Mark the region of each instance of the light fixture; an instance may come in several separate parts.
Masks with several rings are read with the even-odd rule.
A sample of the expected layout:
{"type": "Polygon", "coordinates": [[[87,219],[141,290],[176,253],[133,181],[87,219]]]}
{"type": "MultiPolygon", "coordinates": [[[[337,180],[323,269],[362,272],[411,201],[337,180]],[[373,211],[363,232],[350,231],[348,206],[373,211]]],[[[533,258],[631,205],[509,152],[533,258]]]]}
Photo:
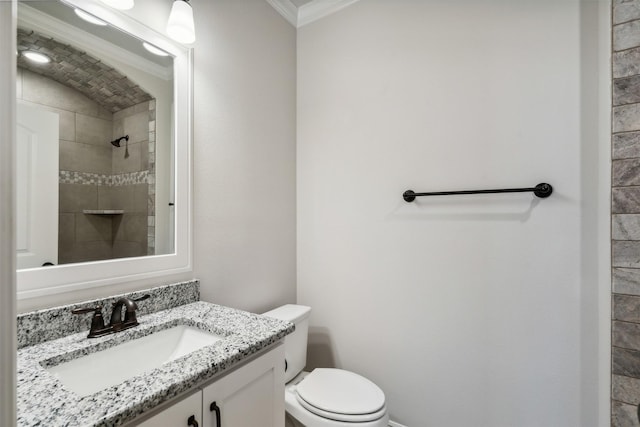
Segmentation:
{"type": "Polygon", "coordinates": [[[40,64],[45,64],[50,62],[51,60],[48,56],[39,52],[33,51],[23,51],[22,54],[24,57],[33,62],[40,64]]]}
{"type": "Polygon", "coordinates": [[[193,15],[193,9],[187,0],[175,0],[171,10],[167,25],[167,34],[173,39],[181,43],[188,44],[192,43],[196,40],[193,15]]]}
{"type": "Polygon", "coordinates": [[[123,10],[128,10],[133,8],[134,6],[134,0],[101,0],[103,3],[107,5],[116,9],[123,10]]]}
{"type": "Polygon", "coordinates": [[[85,21],[95,25],[104,26],[108,25],[107,24],[107,23],[84,11],[85,10],[77,9],[78,8],[74,9],[74,10],[77,16],[84,20],[85,21]]]}
{"type": "Polygon", "coordinates": [[[156,55],[165,57],[169,55],[167,52],[158,48],[157,47],[146,42],[143,42],[143,47],[148,51],[156,55]]]}

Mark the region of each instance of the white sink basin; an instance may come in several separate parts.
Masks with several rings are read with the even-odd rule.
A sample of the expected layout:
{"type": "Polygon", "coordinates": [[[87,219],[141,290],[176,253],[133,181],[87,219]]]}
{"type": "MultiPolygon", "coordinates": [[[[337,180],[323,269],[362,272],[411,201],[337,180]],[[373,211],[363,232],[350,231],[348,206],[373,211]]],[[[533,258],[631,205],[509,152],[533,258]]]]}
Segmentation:
{"type": "Polygon", "coordinates": [[[63,384],[67,388],[82,397],[87,396],[112,386],[119,384],[132,377],[154,369],[166,363],[223,339],[225,337],[203,331],[194,327],[181,325],[156,332],[149,335],[48,368],[46,370],[56,376],[63,384]]]}

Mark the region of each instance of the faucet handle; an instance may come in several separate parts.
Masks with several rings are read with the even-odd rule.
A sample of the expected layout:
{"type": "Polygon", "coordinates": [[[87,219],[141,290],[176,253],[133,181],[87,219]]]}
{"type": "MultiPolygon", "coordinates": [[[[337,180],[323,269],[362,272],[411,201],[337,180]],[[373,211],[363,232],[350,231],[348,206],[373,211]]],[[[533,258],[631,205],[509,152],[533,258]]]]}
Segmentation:
{"type": "Polygon", "coordinates": [[[72,310],[72,314],[84,314],[93,312],[93,318],[92,318],[90,331],[88,335],[88,338],[98,337],[108,334],[111,328],[105,326],[104,320],[102,314],[102,305],[98,305],[94,307],[79,308],[72,310]]]}
{"type": "Polygon", "coordinates": [[[151,296],[150,294],[146,294],[138,298],[134,299],[132,300],[136,302],[137,302],[145,300],[150,298],[151,296]]]}
{"type": "Polygon", "coordinates": [[[124,323],[127,324],[133,324],[137,325],[138,323],[136,313],[136,311],[138,307],[136,303],[150,298],[150,294],[146,294],[138,298],[133,299],[134,305],[133,310],[126,310],[125,313],[124,323]]]}
{"type": "MultiPolygon", "coordinates": [[[[146,294],[142,296],[141,297],[133,299],[125,298],[123,299],[127,299],[130,301],[137,302],[145,300],[150,298],[150,294],[146,294]]],[[[118,301],[112,303],[113,308],[114,307],[122,300],[118,300],[118,301]]]]}

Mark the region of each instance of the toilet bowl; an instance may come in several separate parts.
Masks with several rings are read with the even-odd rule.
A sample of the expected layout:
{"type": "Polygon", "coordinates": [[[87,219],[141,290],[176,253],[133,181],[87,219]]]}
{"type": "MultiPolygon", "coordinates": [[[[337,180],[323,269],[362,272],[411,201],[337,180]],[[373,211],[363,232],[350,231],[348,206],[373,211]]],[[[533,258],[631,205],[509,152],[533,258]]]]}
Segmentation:
{"type": "Polygon", "coordinates": [[[287,414],[287,426],[299,427],[388,427],[388,415],[384,394],[378,386],[366,378],[350,371],[339,369],[318,368],[308,372],[303,371],[306,360],[308,321],[311,307],[289,304],[263,314],[267,316],[295,323],[296,330],[285,338],[285,383],[285,407],[287,414]]]}

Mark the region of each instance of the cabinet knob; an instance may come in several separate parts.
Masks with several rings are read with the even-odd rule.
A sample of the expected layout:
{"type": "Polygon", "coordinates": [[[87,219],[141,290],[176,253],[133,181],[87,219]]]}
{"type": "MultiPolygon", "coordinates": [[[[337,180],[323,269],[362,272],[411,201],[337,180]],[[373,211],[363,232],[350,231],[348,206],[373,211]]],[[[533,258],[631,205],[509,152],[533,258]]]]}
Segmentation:
{"type": "Polygon", "coordinates": [[[187,424],[188,426],[195,427],[199,427],[199,423],[196,420],[194,415],[191,415],[188,419],[187,424]]]}
{"type": "Polygon", "coordinates": [[[210,411],[215,411],[216,423],[216,427],[222,427],[221,422],[221,412],[219,407],[216,403],[215,401],[210,404],[210,411]]]}

